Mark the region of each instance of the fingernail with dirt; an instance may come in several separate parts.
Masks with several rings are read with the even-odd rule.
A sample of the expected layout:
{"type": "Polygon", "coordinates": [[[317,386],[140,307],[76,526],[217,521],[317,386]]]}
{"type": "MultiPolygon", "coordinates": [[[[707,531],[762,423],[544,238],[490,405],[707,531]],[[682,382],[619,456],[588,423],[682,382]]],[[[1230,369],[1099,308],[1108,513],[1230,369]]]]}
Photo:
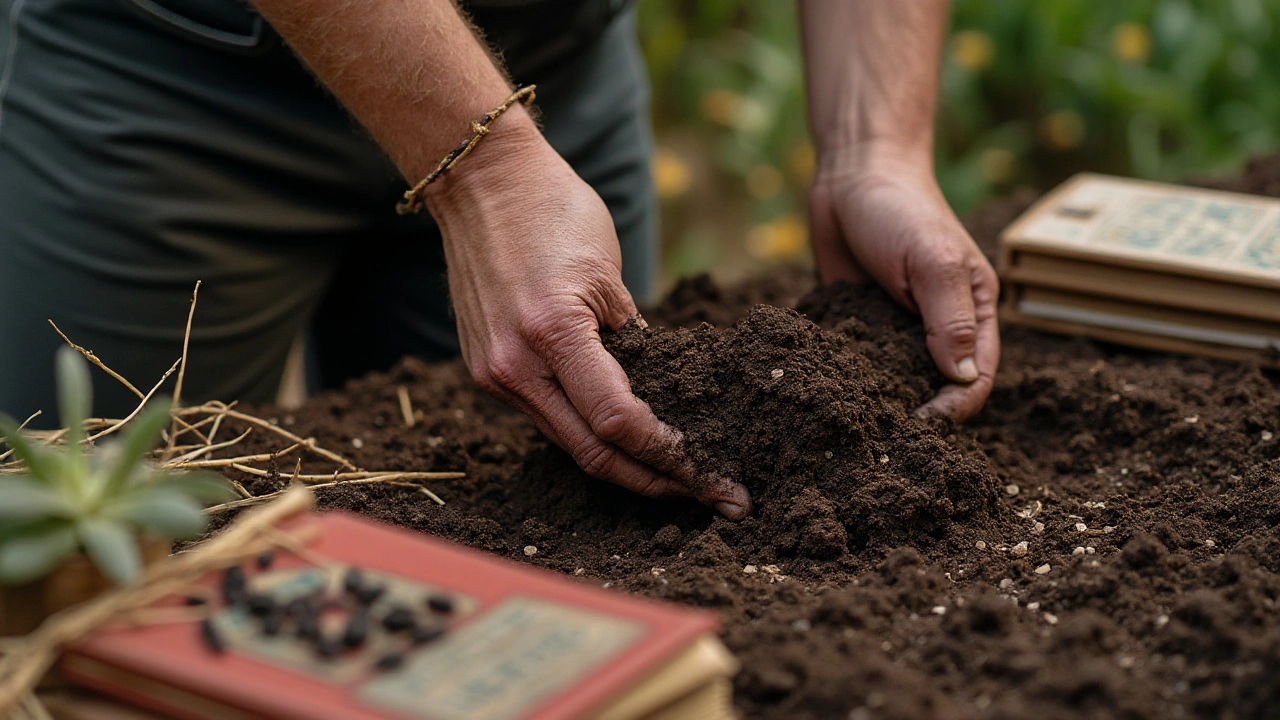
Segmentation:
{"type": "Polygon", "coordinates": [[[975,380],[980,376],[974,360],[971,356],[959,361],[957,368],[957,378],[963,382],[971,382],[975,380]]]}

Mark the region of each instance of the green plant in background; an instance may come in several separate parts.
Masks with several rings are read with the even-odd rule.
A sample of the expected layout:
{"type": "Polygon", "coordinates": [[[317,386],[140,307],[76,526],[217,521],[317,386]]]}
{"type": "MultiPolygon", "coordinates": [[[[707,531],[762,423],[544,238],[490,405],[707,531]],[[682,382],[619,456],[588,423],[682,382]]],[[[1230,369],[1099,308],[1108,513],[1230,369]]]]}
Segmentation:
{"type": "MultiPolygon", "coordinates": [[[[1250,156],[1280,148],[1280,0],[954,0],[950,33],[944,51],[938,115],[936,166],[945,195],[960,214],[1020,184],[1046,189],[1082,169],[1164,180],[1234,171],[1250,156]]],[[[667,278],[712,268],[740,275],[771,263],[805,258],[804,200],[813,169],[813,153],[808,137],[795,3],[772,0],[709,0],[697,3],[639,0],[640,33],[653,82],[656,135],[655,182],[664,203],[664,253],[667,278]]]]}
{"type": "Polygon", "coordinates": [[[181,474],[159,471],[145,458],[170,416],[168,401],[154,401],[123,429],[119,440],[88,448],[83,427],[91,408],[91,388],[88,365],[73,348],[62,347],[56,358],[60,418],[67,428],[64,443],[58,447],[45,446],[23,435],[12,418],[0,414],[0,434],[25,464],[29,474],[0,476],[0,584],[19,584],[40,578],[82,548],[106,577],[121,585],[135,578],[141,569],[139,534],[177,540],[195,535],[207,527],[202,503],[223,501],[233,497],[226,482],[211,474],[181,474]]]}

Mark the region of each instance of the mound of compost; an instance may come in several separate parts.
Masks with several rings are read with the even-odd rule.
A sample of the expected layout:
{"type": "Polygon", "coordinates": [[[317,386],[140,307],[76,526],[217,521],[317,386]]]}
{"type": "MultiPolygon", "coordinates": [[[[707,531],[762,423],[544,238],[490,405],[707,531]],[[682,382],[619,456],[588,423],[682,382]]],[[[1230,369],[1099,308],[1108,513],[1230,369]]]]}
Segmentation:
{"type": "MultiPolygon", "coordinates": [[[[647,500],[586,477],[524,418],[478,391],[460,362],[428,365],[412,360],[314,399],[297,411],[265,410],[291,431],[343,450],[362,468],[467,471],[466,479],[432,484],[446,506],[400,486],[350,486],[318,491],[322,507],[352,510],[575,577],[582,582],[719,611],[725,640],[742,662],[734,697],[744,717],[781,719],[1280,718],[1280,397],[1275,376],[1256,367],[1146,352],[1014,328],[1003,329],[1003,361],[988,407],[963,427],[915,419],[910,412],[939,386],[918,322],[877,289],[843,286],[814,289],[807,273],[792,270],[729,288],[699,278],[682,282],[661,305],[644,312],[651,328],[628,327],[607,340],[643,398],[684,435],[701,463],[742,479],[755,495],[755,513],[742,523],[729,522],[691,501],[647,500]],[[403,385],[417,419],[406,427],[398,397],[403,385]]],[[[1036,197],[1025,190],[981,209],[966,226],[990,256],[997,233],[1036,197]]],[[[1279,157],[1256,161],[1243,175],[1202,184],[1280,196],[1279,157]]],[[[280,488],[293,468],[269,478],[230,473],[255,493],[280,488]]],[[[254,435],[235,453],[278,450],[270,437],[254,435]]]]}

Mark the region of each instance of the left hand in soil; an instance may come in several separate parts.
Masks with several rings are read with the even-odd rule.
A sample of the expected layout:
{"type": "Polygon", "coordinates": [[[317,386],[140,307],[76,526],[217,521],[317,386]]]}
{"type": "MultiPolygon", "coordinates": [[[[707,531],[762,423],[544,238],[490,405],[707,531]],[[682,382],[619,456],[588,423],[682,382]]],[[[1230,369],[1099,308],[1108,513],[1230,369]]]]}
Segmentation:
{"type": "Polygon", "coordinates": [[[922,416],[943,415],[960,422],[980,411],[990,392],[1000,353],[996,308],[998,284],[996,273],[948,206],[926,162],[882,161],[855,169],[825,168],[819,174],[810,195],[811,243],[822,282],[875,280],[902,305],[921,315],[926,329],[928,350],[941,372],[952,381],[916,412],[922,416]]]}

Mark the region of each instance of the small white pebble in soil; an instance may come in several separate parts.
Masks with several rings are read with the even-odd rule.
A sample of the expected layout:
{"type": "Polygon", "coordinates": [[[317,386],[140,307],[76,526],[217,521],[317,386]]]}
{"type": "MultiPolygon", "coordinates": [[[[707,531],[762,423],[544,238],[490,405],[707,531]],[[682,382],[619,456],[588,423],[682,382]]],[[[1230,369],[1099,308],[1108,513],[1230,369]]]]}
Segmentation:
{"type": "Polygon", "coordinates": [[[782,378],[786,372],[781,368],[776,368],[771,370],[771,377],[776,380],[782,378]]]}
{"type": "Polygon", "coordinates": [[[881,456],[879,460],[881,464],[887,464],[890,460],[889,456],[886,454],[881,456]]]}
{"type": "Polygon", "coordinates": [[[1103,531],[1104,533],[1109,534],[1113,533],[1116,527],[1112,526],[1104,526],[1103,531]]]}
{"type": "Polygon", "coordinates": [[[580,576],[584,574],[584,568],[578,567],[580,568],[576,568],[573,574],[576,576],[580,576]]]}
{"type": "Polygon", "coordinates": [[[1155,623],[1158,628],[1166,625],[1169,621],[1168,615],[1160,615],[1156,618],[1155,623]]]}
{"type": "Polygon", "coordinates": [[[531,557],[537,554],[538,550],[536,546],[532,545],[528,545],[523,548],[524,555],[531,557]]]}
{"type": "Polygon", "coordinates": [[[1077,546],[1072,552],[1072,556],[1079,555],[1083,555],[1087,552],[1083,546],[1077,546]]]}
{"type": "Polygon", "coordinates": [[[351,444],[355,449],[359,449],[363,448],[364,444],[363,439],[357,437],[351,440],[351,444]]]}
{"type": "Polygon", "coordinates": [[[283,420],[284,425],[289,426],[293,425],[295,422],[294,416],[290,415],[286,415],[283,420]]]}
{"type": "Polygon", "coordinates": [[[1129,473],[1129,469],[1127,468],[1121,468],[1120,472],[1122,476],[1123,475],[1128,475],[1129,473]]]}
{"type": "Polygon", "coordinates": [[[1088,529],[1087,524],[1080,522],[1082,523],[1077,523],[1073,526],[1077,532],[1084,532],[1088,529]]]}
{"type": "Polygon", "coordinates": [[[931,607],[931,612],[936,615],[945,615],[948,609],[944,606],[939,605],[931,607]]]}
{"type": "Polygon", "coordinates": [[[811,630],[812,626],[809,620],[805,619],[799,619],[794,621],[791,626],[793,630],[800,632],[807,632],[811,630]]]}
{"type": "Polygon", "coordinates": [[[1135,663],[1135,659],[1130,656],[1123,655],[1117,658],[1117,665],[1123,669],[1127,669],[1133,667],[1135,663]]]}
{"type": "Polygon", "coordinates": [[[834,457],[834,453],[832,451],[828,450],[829,451],[825,451],[824,455],[826,459],[831,459],[834,457]]]}
{"type": "Polygon", "coordinates": [[[754,574],[758,572],[757,566],[749,564],[744,566],[743,571],[744,574],[754,574]]]}
{"type": "Polygon", "coordinates": [[[979,550],[984,550],[988,547],[985,541],[980,540],[976,542],[975,547],[979,550]]]}
{"type": "Polygon", "coordinates": [[[465,414],[464,410],[460,409],[455,409],[454,414],[456,419],[461,420],[465,418],[465,414]]]}
{"type": "Polygon", "coordinates": [[[1011,548],[1011,554],[1017,557],[1022,557],[1028,554],[1029,550],[1027,541],[1022,541],[1011,548]]]}
{"type": "Polygon", "coordinates": [[[1086,546],[1084,549],[1085,553],[1091,555],[1095,553],[1096,549],[1092,546],[1086,546]]]}
{"type": "Polygon", "coordinates": [[[1046,612],[1043,616],[1046,622],[1051,625],[1056,625],[1058,621],[1058,617],[1051,613],[1046,612]]]}
{"type": "Polygon", "coordinates": [[[883,641],[880,646],[883,652],[888,652],[892,650],[892,646],[891,642],[887,641],[883,641]]]}
{"type": "Polygon", "coordinates": [[[1185,418],[1184,417],[1184,421],[1189,424],[1193,424],[1198,423],[1199,419],[1198,415],[1193,415],[1185,418]]]}
{"type": "Polygon", "coordinates": [[[1272,440],[1274,436],[1271,431],[1262,431],[1261,436],[1261,440],[1265,442],[1272,440]]]}
{"type": "Polygon", "coordinates": [[[665,569],[660,567],[655,567],[651,569],[651,574],[656,577],[661,575],[665,573],[665,569]]]}
{"type": "Polygon", "coordinates": [[[1011,496],[1015,496],[1019,494],[1020,490],[1019,486],[1015,484],[1007,484],[1004,489],[1007,495],[1011,496]]]}
{"type": "Polygon", "coordinates": [[[1013,585],[1013,581],[1008,578],[1004,578],[999,581],[998,585],[999,589],[1004,590],[1010,589],[1013,585]]]}
{"type": "Polygon", "coordinates": [[[611,587],[612,586],[612,582],[606,582],[601,585],[601,587],[606,589],[611,587]]]}
{"type": "Polygon", "coordinates": [[[1044,523],[1038,521],[1033,524],[1033,532],[1037,533],[1041,533],[1044,531],[1045,527],[1044,523]]]}
{"type": "Polygon", "coordinates": [[[1212,548],[1216,546],[1216,542],[1212,539],[1205,539],[1204,544],[1208,547],[1212,548]]]}
{"type": "Polygon", "coordinates": [[[1040,606],[1040,602],[1031,602],[1026,605],[1028,610],[1034,611],[1038,610],[1040,606]]]}
{"type": "Polygon", "coordinates": [[[1034,573],[1042,575],[1049,573],[1051,569],[1050,565],[1046,563],[1035,568],[1034,573]]]}
{"type": "Polygon", "coordinates": [[[620,555],[615,554],[615,555],[610,556],[610,559],[614,561],[620,561],[621,559],[620,555]]]}

